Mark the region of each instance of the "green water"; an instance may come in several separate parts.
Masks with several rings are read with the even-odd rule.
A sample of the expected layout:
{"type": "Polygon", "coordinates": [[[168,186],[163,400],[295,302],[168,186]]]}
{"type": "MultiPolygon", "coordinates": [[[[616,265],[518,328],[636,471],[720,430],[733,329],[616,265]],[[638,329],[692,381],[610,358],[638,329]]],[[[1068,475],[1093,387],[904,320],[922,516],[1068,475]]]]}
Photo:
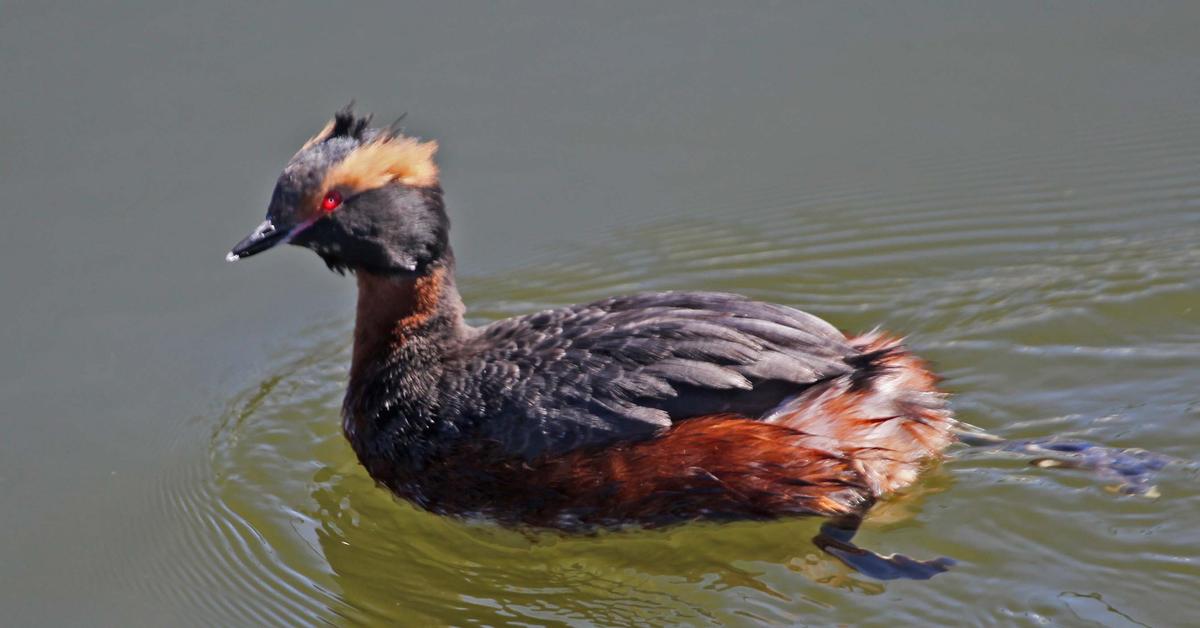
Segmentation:
{"type": "Polygon", "coordinates": [[[0,388],[0,608],[4,625],[698,625],[1189,625],[1200,613],[1200,470],[1200,385],[1200,12],[1194,4],[809,5],[560,7],[555,4],[363,6],[0,5],[0,186],[5,198],[0,244],[5,293],[0,388]],[[1019,457],[958,455],[929,472],[913,490],[876,507],[856,541],[872,550],[957,559],[956,568],[927,582],[870,581],[814,548],[815,520],[703,525],[578,537],[510,530],[427,515],[375,488],[340,436],[337,417],[347,369],[354,282],[330,275],[312,253],[290,249],[228,266],[224,251],[259,220],[284,159],[351,96],[386,119],[407,109],[411,132],[439,139],[464,295],[474,323],[619,292],[672,288],[727,290],[805,308],[850,331],[887,327],[936,364],[961,419],[1011,438],[1064,434],[1115,447],[1140,447],[1183,460],[1156,477],[1158,498],[1126,496],[1086,472],[1035,468],[1019,457]]]}

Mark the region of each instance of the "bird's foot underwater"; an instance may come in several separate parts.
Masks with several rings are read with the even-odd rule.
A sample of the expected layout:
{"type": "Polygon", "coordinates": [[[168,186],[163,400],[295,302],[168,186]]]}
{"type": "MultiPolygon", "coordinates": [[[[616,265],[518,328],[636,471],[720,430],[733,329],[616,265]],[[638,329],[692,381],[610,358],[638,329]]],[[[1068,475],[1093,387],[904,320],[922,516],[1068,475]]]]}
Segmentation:
{"type": "Polygon", "coordinates": [[[1160,495],[1154,481],[1160,471],[1174,463],[1183,462],[1172,457],[1138,448],[1112,448],[1081,440],[1054,436],[1034,439],[1009,440],[981,432],[958,434],[959,441],[971,447],[968,455],[983,454],[1014,454],[1030,458],[1030,464],[1042,468],[1063,468],[1084,470],[1109,483],[1115,492],[1126,495],[1134,495],[1152,499],[1160,495]]]}
{"type": "Polygon", "coordinates": [[[850,568],[866,576],[879,580],[894,580],[898,579],[927,580],[938,574],[945,572],[957,562],[952,559],[941,557],[930,560],[919,560],[899,554],[894,554],[885,556],[856,546],[850,541],[863,521],[860,516],[851,516],[828,521],[823,524],[818,535],[813,540],[814,544],[823,551],[833,556],[850,568]]]}

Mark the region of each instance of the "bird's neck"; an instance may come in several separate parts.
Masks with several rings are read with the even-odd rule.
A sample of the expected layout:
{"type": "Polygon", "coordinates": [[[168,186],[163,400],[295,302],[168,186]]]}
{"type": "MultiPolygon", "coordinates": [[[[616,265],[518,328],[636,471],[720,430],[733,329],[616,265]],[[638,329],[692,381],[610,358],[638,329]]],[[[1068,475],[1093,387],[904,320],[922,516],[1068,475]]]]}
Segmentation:
{"type": "Polygon", "coordinates": [[[463,319],[463,305],[454,284],[452,261],[434,263],[423,273],[410,276],[384,276],[357,271],[358,299],[350,379],[343,407],[343,430],[361,461],[375,478],[381,480],[403,469],[417,468],[430,454],[422,439],[425,432],[438,426],[439,389],[448,355],[456,349],[470,332],[463,319]]]}
{"type": "Polygon", "coordinates": [[[439,359],[444,350],[459,340],[466,330],[463,320],[463,305],[455,285],[452,262],[438,262],[421,274],[398,276],[377,275],[361,271],[357,272],[358,296],[350,379],[352,388],[375,375],[378,368],[395,362],[406,368],[419,368],[428,366],[425,362],[439,359]]]}

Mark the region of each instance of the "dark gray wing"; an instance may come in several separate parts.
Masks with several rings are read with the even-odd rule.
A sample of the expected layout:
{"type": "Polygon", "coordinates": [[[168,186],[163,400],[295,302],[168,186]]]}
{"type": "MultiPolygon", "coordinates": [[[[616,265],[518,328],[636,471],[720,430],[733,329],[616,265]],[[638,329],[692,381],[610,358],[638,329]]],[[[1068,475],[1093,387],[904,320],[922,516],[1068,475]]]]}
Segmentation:
{"type": "Polygon", "coordinates": [[[834,326],[800,310],[721,293],[668,292],[636,294],[499,321],[486,327],[464,345],[459,367],[466,371],[466,381],[482,382],[473,395],[480,436],[498,442],[505,453],[522,457],[559,453],[580,447],[649,437],[672,422],[696,416],[727,412],[756,417],[812,383],[853,370],[845,360],[859,353],[834,326]]]}

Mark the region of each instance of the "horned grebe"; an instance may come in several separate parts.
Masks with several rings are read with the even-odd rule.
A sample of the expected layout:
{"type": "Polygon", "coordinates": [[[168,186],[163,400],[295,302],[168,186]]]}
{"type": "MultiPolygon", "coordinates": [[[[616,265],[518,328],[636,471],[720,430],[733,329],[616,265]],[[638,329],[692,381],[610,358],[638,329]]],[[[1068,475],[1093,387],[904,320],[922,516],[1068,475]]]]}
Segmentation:
{"type": "Polygon", "coordinates": [[[357,276],[358,299],[351,370],[343,408],[343,431],[369,475],[397,495],[438,514],[484,516],[501,522],[575,530],[626,524],[653,526],[698,519],[721,520],[807,515],[830,517],[817,544],[854,568],[876,577],[929,577],[947,568],[948,559],[925,562],[873,554],[849,543],[858,520],[878,498],[915,482],[920,468],[954,441],[956,425],[930,371],[896,339],[878,332],[850,338],[812,314],[731,294],[703,292],[642,293],[538,312],[473,328],[464,323],[434,152],[438,146],[375,127],[347,107],[297,152],[278,179],[264,223],[230,251],[231,262],[285,242],[313,249],[332,270],[357,276]]]}

